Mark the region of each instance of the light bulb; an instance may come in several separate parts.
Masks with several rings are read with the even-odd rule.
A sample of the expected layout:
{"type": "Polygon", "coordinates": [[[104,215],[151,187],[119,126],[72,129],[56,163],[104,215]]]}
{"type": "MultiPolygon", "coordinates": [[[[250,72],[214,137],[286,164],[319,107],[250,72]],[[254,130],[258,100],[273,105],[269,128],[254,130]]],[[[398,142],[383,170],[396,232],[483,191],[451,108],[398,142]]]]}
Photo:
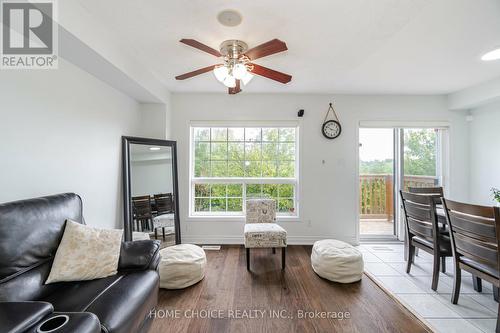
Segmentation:
{"type": "Polygon", "coordinates": [[[221,82],[224,82],[228,75],[228,68],[224,66],[219,66],[215,68],[214,68],[213,72],[217,80],[221,82]]]}
{"type": "Polygon", "coordinates": [[[246,74],[247,73],[247,69],[245,65],[240,63],[237,63],[233,68],[233,74],[235,78],[239,80],[243,78],[246,74]]]}
{"type": "Polygon", "coordinates": [[[236,85],[236,80],[233,76],[229,75],[224,79],[223,83],[226,87],[230,88],[234,88],[236,85]]]}
{"type": "Polygon", "coordinates": [[[249,72],[247,71],[245,75],[243,76],[241,80],[244,85],[248,84],[253,77],[255,75],[253,75],[249,72]]]}

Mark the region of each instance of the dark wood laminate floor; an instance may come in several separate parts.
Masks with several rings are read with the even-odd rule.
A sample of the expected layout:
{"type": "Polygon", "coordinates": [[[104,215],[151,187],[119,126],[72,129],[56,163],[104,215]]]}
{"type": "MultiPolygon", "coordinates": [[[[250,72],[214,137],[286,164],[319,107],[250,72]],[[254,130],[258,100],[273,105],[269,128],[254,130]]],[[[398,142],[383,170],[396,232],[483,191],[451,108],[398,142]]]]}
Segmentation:
{"type": "Polygon", "coordinates": [[[280,268],[280,251],[273,256],[270,249],[252,250],[252,274],[246,270],[245,251],[243,247],[235,246],[223,246],[222,251],[207,251],[207,269],[205,279],[193,286],[182,290],[160,290],[157,317],[153,322],[151,333],[168,332],[271,332],[275,333],[288,332],[427,332],[426,326],[395,301],[365,275],[360,283],[346,284],[333,283],[316,276],[310,265],[311,246],[289,246],[287,250],[287,266],[284,273],[280,268]],[[299,318],[301,311],[324,313],[332,318],[299,318]],[[340,320],[334,318],[340,312],[349,312],[350,318],[340,320]],[[217,318],[191,318],[209,315],[217,318]]]}

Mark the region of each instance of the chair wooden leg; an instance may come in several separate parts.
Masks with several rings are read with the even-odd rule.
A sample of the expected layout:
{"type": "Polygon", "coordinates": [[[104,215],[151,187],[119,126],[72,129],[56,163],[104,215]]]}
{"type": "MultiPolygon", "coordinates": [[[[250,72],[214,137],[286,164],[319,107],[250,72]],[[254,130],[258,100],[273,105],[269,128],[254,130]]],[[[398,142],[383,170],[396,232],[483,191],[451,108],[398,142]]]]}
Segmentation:
{"type": "Polygon", "coordinates": [[[446,273],[446,257],[441,257],[441,271],[442,273],[446,273]]]}
{"type": "Polygon", "coordinates": [[[482,292],[482,280],[478,277],[474,275],[472,275],[473,286],[475,291],[480,292],[482,292]]]}
{"type": "Polygon", "coordinates": [[[272,253],[275,254],[276,252],[276,248],[273,247],[272,249],[272,253]]]}
{"type": "Polygon", "coordinates": [[[495,332],[498,332],[496,333],[500,332],[500,304],[499,302],[497,317],[496,328],[495,332]]]}
{"type": "MultiPolygon", "coordinates": [[[[415,256],[419,256],[419,248],[415,248],[415,256]]],[[[414,257],[412,262],[414,263],[414,257]]]]}
{"type": "Polygon", "coordinates": [[[455,262],[454,279],[454,283],[453,288],[451,301],[453,304],[457,304],[459,296],[461,284],[461,270],[459,267],[457,262],[455,262]]]}
{"type": "Polygon", "coordinates": [[[281,249],[282,259],[282,270],[285,270],[286,262],[286,247],[282,247],[281,249]]]}
{"type": "Polygon", "coordinates": [[[157,233],[157,228],[154,229],[154,236],[156,241],[158,238],[158,234],[157,236],[158,231],[157,233]]]}
{"type": "Polygon", "coordinates": [[[166,241],[165,228],[166,227],[162,227],[162,231],[163,241],[166,241]]]}
{"type": "Polygon", "coordinates": [[[494,286],[493,287],[493,296],[495,301],[498,302],[499,302],[499,288],[494,286]]]}
{"type": "Polygon", "coordinates": [[[246,256],[247,270],[250,271],[250,248],[246,248],[246,256]]]}
{"type": "Polygon", "coordinates": [[[408,246],[408,253],[407,264],[406,273],[409,274],[411,269],[411,265],[414,259],[415,253],[415,248],[409,241],[408,246]]]}
{"type": "Polygon", "coordinates": [[[433,267],[432,281],[431,288],[432,290],[436,291],[437,289],[439,279],[440,263],[440,259],[439,254],[436,253],[434,254],[433,267]]]}

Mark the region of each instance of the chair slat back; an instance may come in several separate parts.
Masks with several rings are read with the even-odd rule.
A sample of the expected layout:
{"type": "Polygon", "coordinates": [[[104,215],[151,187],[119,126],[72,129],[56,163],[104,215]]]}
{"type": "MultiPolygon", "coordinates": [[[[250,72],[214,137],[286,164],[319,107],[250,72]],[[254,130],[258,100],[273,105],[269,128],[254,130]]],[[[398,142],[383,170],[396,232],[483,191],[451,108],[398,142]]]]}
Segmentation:
{"type": "Polygon", "coordinates": [[[415,235],[430,241],[434,241],[434,236],[437,231],[437,224],[435,216],[435,199],[440,196],[436,194],[427,195],[410,193],[408,192],[400,191],[405,217],[408,234],[415,235]]]}
{"type": "Polygon", "coordinates": [[[158,215],[162,214],[173,213],[174,211],[174,205],[172,193],[166,193],[162,194],[155,194],[154,197],[155,202],[158,215]]]}
{"type": "Polygon", "coordinates": [[[408,192],[416,194],[438,194],[442,197],[444,194],[443,187],[409,187],[408,190],[408,192]]]}
{"type": "Polygon", "coordinates": [[[454,201],[442,198],[443,203],[450,228],[450,234],[452,241],[453,250],[458,257],[464,257],[480,263],[494,270],[498,270],[499,266],[499,231],[500,215],[498,207],[493,207],[474,205],[454,201]]]}
{"type": "Polygon", "coordinates": [[[152,216],[151,204],[151,200],[150,196],[146,195],[148,196],[137,196],[132,198],[132,205],[135,219],[144,219],[151,218],[152,216]]]}

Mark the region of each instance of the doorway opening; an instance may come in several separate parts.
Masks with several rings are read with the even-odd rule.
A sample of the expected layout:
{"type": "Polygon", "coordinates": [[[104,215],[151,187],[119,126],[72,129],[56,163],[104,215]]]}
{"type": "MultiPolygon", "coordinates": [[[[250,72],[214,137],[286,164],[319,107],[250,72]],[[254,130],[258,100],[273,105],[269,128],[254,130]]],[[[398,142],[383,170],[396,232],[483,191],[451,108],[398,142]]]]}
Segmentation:
{"type": "Polygon", "coordinates": [[[401,222],[399,210],[399,189],[406,190],[410,187],[429,187],[442,186],[443,174],[443,147],[442,140],[445,129],[429,128],[359,128],[359,212],[360,234],[361,238],[380,238],[395,239],[401,228],[401,222]]]}

